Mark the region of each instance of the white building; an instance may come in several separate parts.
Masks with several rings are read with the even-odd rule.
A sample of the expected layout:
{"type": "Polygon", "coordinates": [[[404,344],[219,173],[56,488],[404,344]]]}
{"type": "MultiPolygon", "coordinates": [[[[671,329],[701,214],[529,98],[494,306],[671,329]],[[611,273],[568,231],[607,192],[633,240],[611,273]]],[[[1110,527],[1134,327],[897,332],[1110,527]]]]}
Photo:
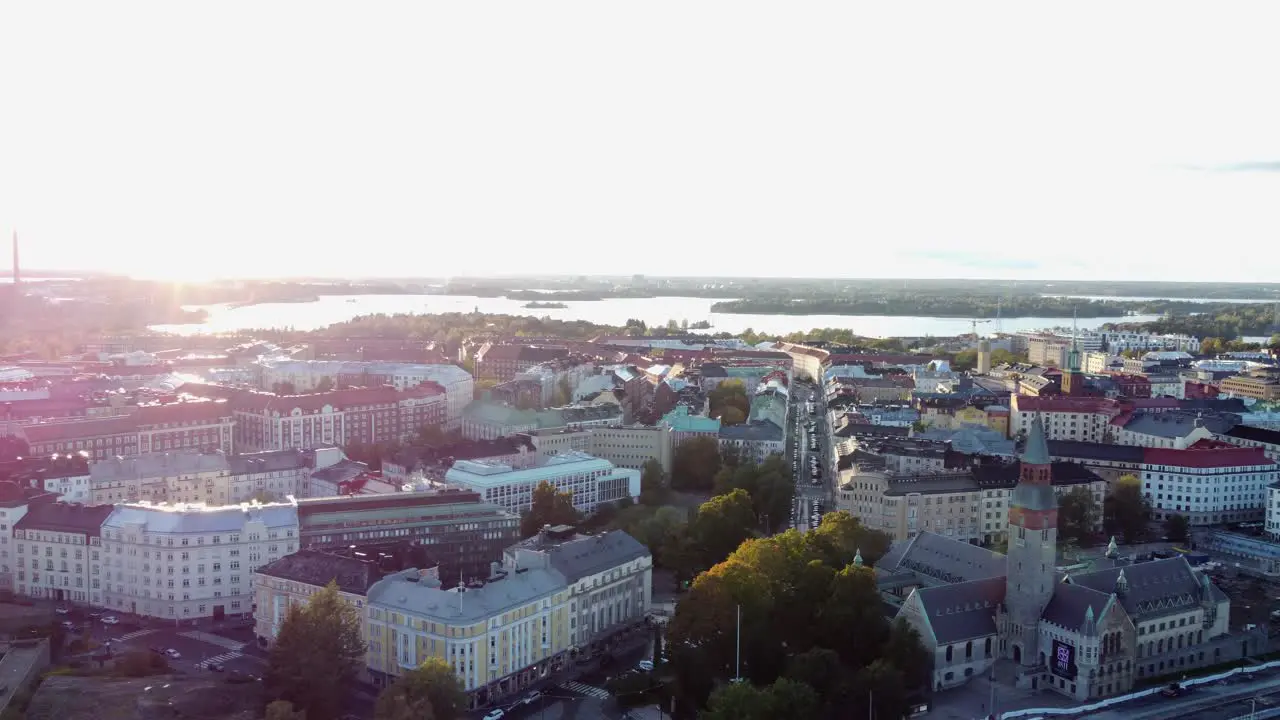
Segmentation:
{"type": "Polygon", "coordinates": [[[277,383],[288,383],[301,393],[313,391],[326,379],[335,387],[344,382],[366,384],[390,384],[403,391],[427,381],[436,382],[445,389],[447,402],[445,429],[457,429],[460,425],[463,410],[474,398],[474,378],[463,368],[450,364],[434,364],[317,360],[264,359],[257,362],[260,372],[259,388],[269,390],[277,383]]]}
{"type": "Polygon", "coordinates": [[[24,515],[13,526],[13,557],[15,564],[15,584],[17,594],[56,601],[97,605],[101,603],[100,570],[103,560],[100,538],[102,523],[112,511],[111,506],[90,506],[61,503],[31,504],[24,515]]]}
{"type": "Polygon", "coordinates": [[[1145,450],[1141,474],[1144,494],[1150,503],[1152,519],[1159,521],[1174,515],[1185,515],[1192,525],[1215,525],[1234,522],[1260,521],[1270,513],[1270,486],[1280,481],[1280,465],[1266,456],[1261,448],[1242,448],[1215,442],[1205,442],[1189,449],[1169,449],[1149,448],[1145,450]]]}
{"type": "Polygon", "coordinates": [[[102,524],[103,568],[103,605],[114,610],[168,620],[220,619],[228,615],[249,615],[253,605],[252,573],[257,568],[298,550],[299,542],[297,504],[292,499],[282,503],[233,505],[229,506],[118,504],[102,524]]]}
{"type": "Polygon", "coordinates": [[[237,455],[229,458],[230,474],[229,492],[231,505],[256,499],[262,501],[279,501],[289,497],[310,497],[310,479],[313,471],[328,468],[346,459],[341,449],[336,447],[326,447],[313,450],[292,450],[270,451],[237,455]]]}
{"type": "Polygon", "coordinates": [[[513,512],[524,513],[531,507],[533,491],[543,481],[549,482],[559,491],[572,492],[574,507],[589,514],[601,503],[616,502],[625,498],[638,498],[640,491],[640,474],[637,470],[617,467],[605,460],[577,451],[571,451],[544,458],[540,464],[525,468],[515,468],[508,464],[494,461],[468,460],[457,461],[444,477],[447,484],[476,491],[486,500],[513,512]]]}
{"type": "Polygon", "coordinates": [[[99,504],[133,501],[174,502],[199,502],[211,505],[224,505],[230,502],[230,467],[226,455],[220,451],[210,452],[180,450],[113,458],[93,463],[89,469],[93,502],[99,504]]]}

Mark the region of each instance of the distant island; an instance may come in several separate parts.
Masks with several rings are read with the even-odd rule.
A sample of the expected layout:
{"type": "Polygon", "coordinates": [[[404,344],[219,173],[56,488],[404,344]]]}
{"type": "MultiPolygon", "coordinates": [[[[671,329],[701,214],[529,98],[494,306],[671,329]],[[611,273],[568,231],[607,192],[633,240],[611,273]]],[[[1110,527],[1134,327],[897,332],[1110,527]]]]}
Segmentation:
{"type": "Polygon", "coordinates": [[[521,307],[532,309],[566,309],[569,307],[565,303],[555,302],[545,302],[533,301],[525,304],[521,307]]]}

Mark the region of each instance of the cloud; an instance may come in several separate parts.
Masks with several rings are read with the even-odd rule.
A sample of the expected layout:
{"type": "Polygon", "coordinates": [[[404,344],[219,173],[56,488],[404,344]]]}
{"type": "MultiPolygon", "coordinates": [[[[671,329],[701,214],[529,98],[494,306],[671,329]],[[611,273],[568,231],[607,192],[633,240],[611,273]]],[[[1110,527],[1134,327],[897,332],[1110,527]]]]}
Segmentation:
{"type": "Polygon", "coordinates": [[[1273,173],[1280,172],[1280,160],[1275,161],[1253,161],[1218,165],[1200,166],[1184,166],[1188,169],[1199,171],[1232,173],[1239,172],[1260,172],[1273,173]]]}

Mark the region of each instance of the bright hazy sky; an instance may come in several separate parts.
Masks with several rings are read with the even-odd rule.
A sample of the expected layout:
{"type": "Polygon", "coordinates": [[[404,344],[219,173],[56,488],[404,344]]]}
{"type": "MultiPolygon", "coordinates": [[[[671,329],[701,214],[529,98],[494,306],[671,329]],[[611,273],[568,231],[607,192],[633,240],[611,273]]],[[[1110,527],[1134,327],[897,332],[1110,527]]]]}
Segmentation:
{"type": "Polygon", "coordinates": [[[0,228],[5,234],[20,231],[27,267],[94,269],[150,276],[405,275],[565,273],[1278,280],[1280,272],[1280,5],[1271,3],[1095,2],[1074,3],[668,2],[130,2],[8,2],[0,6],[0,228]]]}

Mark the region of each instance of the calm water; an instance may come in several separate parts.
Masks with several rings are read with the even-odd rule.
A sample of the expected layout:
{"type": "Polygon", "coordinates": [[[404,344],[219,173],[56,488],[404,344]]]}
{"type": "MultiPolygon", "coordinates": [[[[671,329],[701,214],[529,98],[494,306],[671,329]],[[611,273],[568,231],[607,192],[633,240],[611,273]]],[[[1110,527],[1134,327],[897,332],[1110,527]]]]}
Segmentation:
{"type": "MultiPolygon", "coordinates": [[[[526,301],[468,296],[420,295],[361,295],[357,296],[325,296],[316,301],[304,303],[271,303],[232,308],[224,305],[196,306],[209,311],[208,321],[202,324],[152,326],[158,331],[186,334],[230,332],[252,329],[290,327],[297,330],[314,330],[361,315],[406,313],[429,314],[478,311],[483,313],[534,316],[621,326],[630,318],[642,319],[648,325],[665,325],[668,320],[696,322],[704,319],[713,325],[712,332],[739,333],[751,327],[758,332],[780,335],[824,327],[847,328],[860,335],[871,337],[910,336],[953,336],[971,331],[970,322],[960,318],[821,315],[760,315],[712,313],[710,309],[716,299],[676,297],[565,302],[567,309],[524,309],[526,301]]],[[[1070,319],[1029,317],[1002,320],[1001,330],[1008,332],[1070,325],[1070,319]]],[[[1082,319],[1081,328],[1092,328],[1107,322],[1156,320],[1157,315],[1082,319]]],[[[992,323],[979,326],[980,332],[993,332],[992,323]]]]}

